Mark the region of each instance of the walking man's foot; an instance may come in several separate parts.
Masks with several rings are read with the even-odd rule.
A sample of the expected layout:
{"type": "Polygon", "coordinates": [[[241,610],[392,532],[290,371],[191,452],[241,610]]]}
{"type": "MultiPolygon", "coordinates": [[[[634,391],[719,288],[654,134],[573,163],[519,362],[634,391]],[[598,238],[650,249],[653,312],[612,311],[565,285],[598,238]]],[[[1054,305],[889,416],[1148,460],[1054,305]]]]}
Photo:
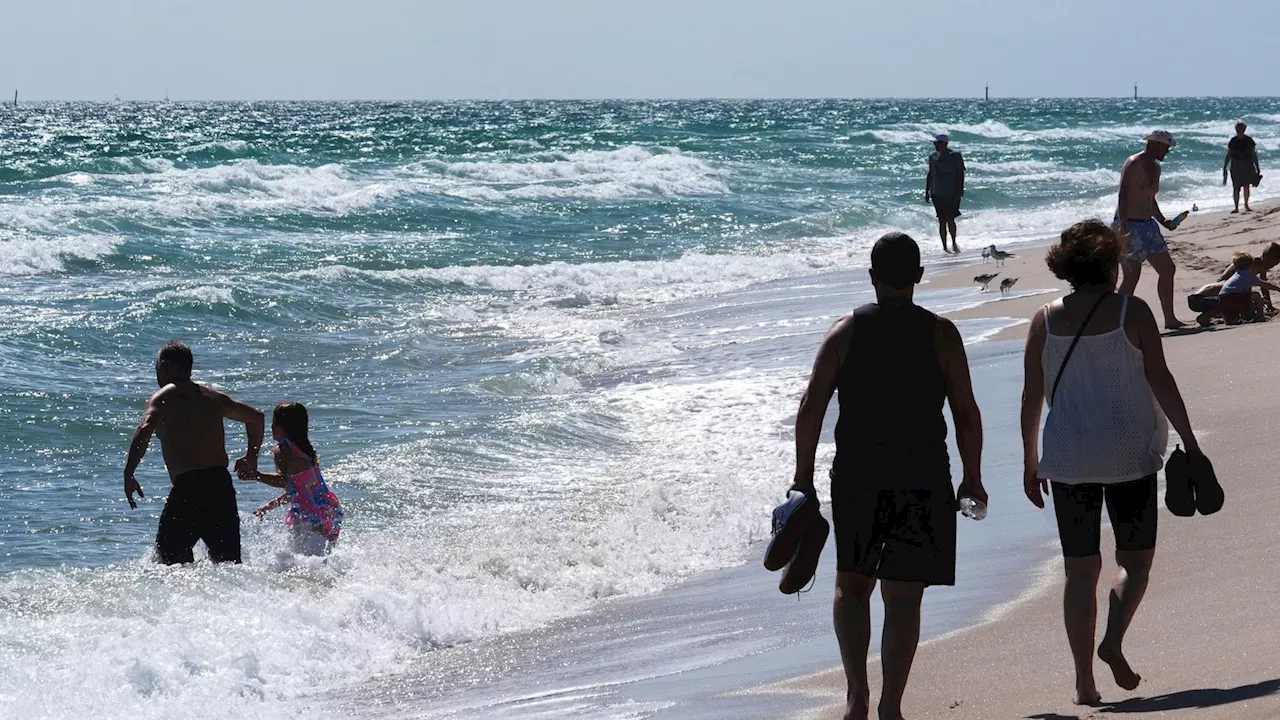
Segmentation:
{"type": "Polygon", "coordinates": [[[1239,212],[1239,208],[1237,207],[1231,211],[1231,214],[1238,214],[1239,212]]]}
{"type": "Polygon", "coordinates": [[[856,698],[848,700],[845,714],[842,720],[869,720],[870,716],[869,698],[856,698]]]}
{"type": "Polygon", "coordinates": [[[1141,680],[1140,676],[1132,670],[1119,648],[1113,648],[1105,643],[1099,646],[1097,653],[1098,658],[1110,667],[1116,684],[1124,690],[1131,691],[1137,688],[1141,680]]]}
{"type": "Polygon", "coordinates": [[[961,252],[955,240],[953,240],[952,243],[952,252],[958,254],[961,252]]]}
{"type": "Polygon", "coordinates": [[[1176,318],[1174,318],[1165,320],[1165,330],[1175,330],[1187,327],[1189,324],[1176,318]]]}
{"type": "Polygon", "coordinates": [[[1101,696],[1095,686],[1091,684],[1085,688],[1078,687],[1075,695],[1074,704],[1084,706],[1091,706],[1101,704],[1101,696]]]}

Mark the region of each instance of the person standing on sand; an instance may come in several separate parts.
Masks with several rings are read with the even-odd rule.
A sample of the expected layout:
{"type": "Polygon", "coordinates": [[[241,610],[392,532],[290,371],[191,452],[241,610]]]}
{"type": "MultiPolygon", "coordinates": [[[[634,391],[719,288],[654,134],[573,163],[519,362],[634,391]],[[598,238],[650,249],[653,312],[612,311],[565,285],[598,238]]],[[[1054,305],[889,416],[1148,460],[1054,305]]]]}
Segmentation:
{"type": "Polygon", "coordinates": [[[1050,481],[1061,547],[1065,560],[1064,622],[1075,669],[1075,703],[1085,705],[1101,702],[1092,671],[1097,608],[1096,590],[1101,574],[1100,533],[1102,507],[1105,503],[1115,538],[1118,570],[1111,592],[1105,632],[1095,654],[1110,667],[1117,686],[1133,691],[1141,680],[1123,654],[1123,639],[1146,591],[1155,550],[1158,512],[1156,479],[1167,447],[1168,421],[1174,425],[1190,455],[1200,452],[1181,394],[1166,364],[1156,320],[1147,304],[1134,296],[1114,293],[1124,241],[1101,221],[1091,219],[1069,227],[1045,259],[1055,276],[1071,284],[1071,294],[1040,309],[1032,319],[1024,357],[1024,388],[1021,411],[1024,464],[1024,493],[1035,506],[1042,509],[1050,481]],[[1038,446],[1042,407],[1047,399],[1050,409],[1044,424],[1043,449],[1038,446]]]}
{"type": "Polygon", "coordinates": [[[1255,141],[1246,134],[1247,124],[1241,121],[1235,124],[1236,135],[1229,142],[1223,168],[1223,185],[1227,185],[1228,171],[1233,185],[1233,214],[1239,212],[1241,190],[1243,189],[1245,212],[1253,212],[1249,206],[1251,186],[1259,180],[1261,176],[1255,141]]]}
{"type": "Polygon", "coordinates": [[[1145,137],[1146,149],[1128,158],[1122,167],[1117,210],[1113,227],[1128,240],[1128,253],[1122,266],[1123,278],[1119,288],[1119,294],[1132,295],[1135,291],[1141,275],[1143,261],[1149,262],[1158,274],[1158,294],[1164,317],[1164,328],[1177,329],[1187,325],[1175,316],[1173,302],[1175,266],[1159,227],[1173,230],[1173,224],[1165,218],[1156,202],[1161,172],[1161,163],[1176,144],[1171,132],[1156,130],[1145,137]]]}
{"type": "Polygon", "coordinates": [[[192,563],[194,544],[203,539],[213,562],[241,562],[239,516],[225,447],[224,418],[245,424],[249,440],[246,455],[237,461],[236,468],[255,473],[264,431],[264,414],[213,389],[192,382],[193,353],[184,343],[173,341],[161,348],[156,364],[156,377],[161,389],[151,396],[132,440],[124,472],[124,492],[131,508],[136,509],[133,493],[144,496],[134,473],[146,453],[153,433],[160,437],[163,456],[173,484],[159,522],[155,541],[158,559],[165,564],[192,563]]]}
{"type": "Polygon", "coordinates": [[[925,202],[933,204],[939,225],[939,232],[944,252],[960,253],[956,238],[957,231],[956,218],[961,214],[960,205],[964,192],[965,169],[962,156],[949,148],[949,136],[945,133],[936,135],[934,144],[935,150],[928,158],[928,171],[926,179],[925,202]],[[948,251],[947,240],[948,231],[950,233],[952,249],[948,251]]]}
{"type": "Polygon", "coordinates": [[[823,339],[796,419],[796,471],[792,490],[814,493],[815,455],[829,401],[838,389],[840,412],[835,434],[836,456],[830,472],[838,570],[832,615],[848,685],[846,719],[867,720],[871,711],[866,662],[870,640],[870,598],[879,579],[885,608],[882,642],[883,686],[878,708],[879,720],[902,720],[901,703],[919,639],[922,594],[928,585],[954,585],[958,495],[988,501],[981,479],[982,422],[974,396],[963,340],[953,323],[913,304],[913,291],[923,275],[918,244],[904,233],[889,233],[878,240],[872,250],[870,275],[877,301],[839,319],[823,339]],[[958,491],[952,488],[943,404],[950,403],[963,467],[963,479],[958,491]]]}

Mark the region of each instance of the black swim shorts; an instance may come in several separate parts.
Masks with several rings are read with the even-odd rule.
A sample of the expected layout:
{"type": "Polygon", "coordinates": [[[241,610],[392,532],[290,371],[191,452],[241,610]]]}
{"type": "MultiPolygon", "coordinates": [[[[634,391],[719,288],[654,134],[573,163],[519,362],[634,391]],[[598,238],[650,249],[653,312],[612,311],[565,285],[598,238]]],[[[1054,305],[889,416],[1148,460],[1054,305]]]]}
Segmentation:
{"type": "Polygon", "coordinates": [[[955,585],[957,501],[951,487],[928,490],[882,490],[840,486],[832,483],[832,516],[836,536],[837,564],[839,572],[851,572],[884,580],[925,583],[929,585],[955,585]]]}
{"type": "Polygon", "coordinates": [[[953,220],[961,215],[960,207],[961,197],[940,197],[936,195],[932,197],[932,203],[934,207],[937,218],[941,221],[948,221],[953,220]]]}
{"type": "Polygon", "coordinates": [[[1158,510],[1156,496],[1156,474],[1138,480],[1108,484],[1075,484],[1051,483],[1053,500],[1063,554],[1067,558],[1087,557],[1100,554],[1101,509],[1105,503],[1115,537],[1117,550],[1134,551],[1153,549],[1156,544],[1158,510]]]}
{"type": "Polygon", "coordinates": [[[238,508],[232,479],[226,468],[210,468],[181,474],[175,478],[160,519],[156,537],[156,549],[161,562],[169,564],[194,562],[193,549],[197,541],[203,540],[213,562],[241,562],[241,549],[238,508]]]}

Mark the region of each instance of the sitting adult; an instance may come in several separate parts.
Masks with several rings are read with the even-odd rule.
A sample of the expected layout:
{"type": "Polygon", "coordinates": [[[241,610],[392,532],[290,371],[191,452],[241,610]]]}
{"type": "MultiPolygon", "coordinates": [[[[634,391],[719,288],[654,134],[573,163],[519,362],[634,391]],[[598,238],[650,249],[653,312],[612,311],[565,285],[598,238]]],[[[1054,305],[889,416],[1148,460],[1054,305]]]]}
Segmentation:
{"type": "MultiPolygon", "coordinates": [[[[1198,289],[1188,297],[1188,305],[1191,310],[1198,313],[1197,322],[1203,327],[1208,326],[1214,318],[1222,317],[1218,297],[1224,285],[1238,272],[1234,256],[1232,263],[1225,269],[1216,282],[1207,284],[1198,289]]],[[[1253,286],[1261,290],[1261,297],[1254,299],[1254,306],[1260,298],[1262,310],[1267,314],[1276,314],[1270,293],[1276,286],[1268,282],[1267,273],[1280,263],[1280,243],[1272,242],[1259,257],[1253,258],[1250,268],[1260,282],[1253,286]]]]}
{"type": "Polygon", "coordinates": [[[1042,308],[1033,316],[1025,353],[1025,379],[1021,419],[1024,453],[1024,492],[1033,504],[1043,509],[1050,483],[1065,567],[1064,622],[1075,669],[1075,703],[1092,704],[1101,701],[1093,673],[1097,605],[1096,588],[1101,574],[1100,538],[1101,512],[1105,503],[1115,538],[1118,569],[1111,592],[1106,628],[1095,655],[1110,667],[1117,686],[1133,691],[1141,680],[1125,658],[1122,641],[1146,591],[1155,548],[1157,527],[1157,478],[1167,447],[1167,415],[1190,454],[1199,451],[1180,392],[1166,364],[1157,321],[1149,306],[1138,297],[1115,293],[1124,243],[1119,235],[1100,221],[1090,219],[1067,228],[1045,258],[1052,272],[1072,286],[1071,294],[1042,308]],[[1043,449],[1039,435],[1044,401],[1051,406],[1044,425],[1043,449]]]}

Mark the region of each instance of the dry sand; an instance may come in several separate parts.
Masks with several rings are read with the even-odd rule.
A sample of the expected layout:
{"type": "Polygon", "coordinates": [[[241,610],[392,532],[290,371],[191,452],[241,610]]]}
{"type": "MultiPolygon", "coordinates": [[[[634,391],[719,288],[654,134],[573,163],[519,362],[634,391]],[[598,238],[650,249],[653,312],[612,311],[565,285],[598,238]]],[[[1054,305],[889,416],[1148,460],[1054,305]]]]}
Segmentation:
{"type": "MultiPolygon", "coordinates": [[[[1280,345],[1280,321],[1228,328],[1223,326],[1166,336],[1165,349],[1205,452],[1211,457],[1228,495],[1224,509],[1213,517],[1177,518],[1161,508],[1159,545],[1149,591],[1126,640],[1126,655],[1144,681],[1134,693],[1116,688],[1105,665],[1095,668],[1105,705],[1097,708],[1074,706],[1072,664],[1062,623],[1060,564],[1047,587],[990,623],[955,633],[920,647],[903,709],[908,720],[1153,718],[1244,719],[1280,718],[1280,484],[1272,473],[1273,432],[1280,431],[1280,392],[1273,378],[1274,353],[1280,345]]],[[[1171,251],[1179,265],[1176,299],[1179,317],[1192,320],[1185,298],[1189,291],[1214,279],[1237,249],[1257,253],[1269,242],[1280,241],[1280,206],[1271,206],[1249,215],[1203,214],[1170,235],[1171,251]]],[[[838,669],[758,690],[801,697],[827,709],[798,714],[805,718],[840,718],[845,688],[843,672],[838,669]]],[[[1043,249],[1022,251],[998,270],[1002,277],[1019,277],[1016,289],[1022,292],[1066,287],[1044,268],[1043,249]]],[[[1027,317],[1059,292],[992,303],[960,315],[1027,317]]],[[[952,269],[931,277],[933,284],[971,284],[973,274],[994,271],[989,264],[952,269]]],[[[1114,562],[1105,549],[1115,545],[1104,528],[1104,578],[1099,587],[1099,638],[1114,562]]],[[[1147,266],[1137,293],[1157,309],[1154,272],[1147,266]]],[[[873,704],[879,688],[878,662],[872,662],[873,704]]],[[[1010,339],[1025,333],[1025,324],[1003,332],[1010,339]]],[[[987,412],[1018,412],[1012,408],[983,408],[987,412]]],[[[1028,502],[1022,497],[1009,497],[1006,502],[1028,502]]]]}

